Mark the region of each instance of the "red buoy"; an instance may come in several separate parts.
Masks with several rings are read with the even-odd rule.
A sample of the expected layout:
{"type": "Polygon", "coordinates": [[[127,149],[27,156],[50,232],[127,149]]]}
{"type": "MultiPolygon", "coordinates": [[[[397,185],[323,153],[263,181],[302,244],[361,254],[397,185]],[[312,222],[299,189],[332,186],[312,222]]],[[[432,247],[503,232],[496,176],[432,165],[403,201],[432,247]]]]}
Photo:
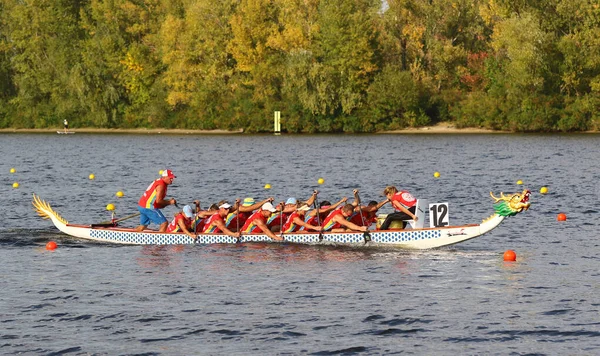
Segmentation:
{"type": "Polygon", "coordinates": [[[562,213],[559,213],[557,216],[557,221],[566,221],[567,219],[567,218],[566,214],[562,213]]]}
{"type": "Polygon", "coordinates": [[[516,261],[516,253],[512,250],[508,250],[504,253],[503,257],[504,261],[516,261]]]}
{"type": "Polygon", "coordinates": [[[46,249],[49,250],[54,250],[58,247],[57,246],[56,242],[52,241],[49,241],[46,245],[46,249]]]}

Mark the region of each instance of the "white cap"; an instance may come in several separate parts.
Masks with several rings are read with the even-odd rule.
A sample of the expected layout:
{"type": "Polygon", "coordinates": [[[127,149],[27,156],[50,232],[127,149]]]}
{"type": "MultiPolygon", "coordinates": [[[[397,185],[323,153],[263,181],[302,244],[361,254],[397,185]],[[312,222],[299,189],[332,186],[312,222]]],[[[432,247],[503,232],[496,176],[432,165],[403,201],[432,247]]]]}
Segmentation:
{"type": "Polygon", "coordinates": [[[231,205],[227,203],[225,203],[221,205],[220,204],[219,208],[227,209],[231,208],[231,205]]]}
{"type": "Polygon", "coordinates": [[[194,217],[194,214],[192,209],[191,206],[187,205],[183,207],[183,211],[184,215],[188,218],[190,218],[194,217]]]}
{"type": "Polygon", "coordinates": [[[306,211],[310,210],[309,206],[305,204],[303,205],[299,208],[296,210],[301,211],[306,211]]]}
{"type": "Polygon", "coordinates": [[[267,202],[268,203],[263,204],[261,208],[262,210],[266,210],[272,212],[276,212],[276,210],[271,203],[267,202]]]}

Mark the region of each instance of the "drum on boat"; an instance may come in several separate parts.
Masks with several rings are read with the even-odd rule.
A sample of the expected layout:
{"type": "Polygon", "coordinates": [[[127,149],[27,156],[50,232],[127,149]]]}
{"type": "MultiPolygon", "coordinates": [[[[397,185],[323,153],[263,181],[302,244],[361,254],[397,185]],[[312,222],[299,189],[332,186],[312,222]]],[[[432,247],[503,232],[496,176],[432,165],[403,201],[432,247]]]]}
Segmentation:
{"type": "MultiPolygon", "coordinates": [[[[398,220],[391,222],[389,228],[391,230],[402,230],[403,228],[403,222],[398,220]]],[[[379,214],[377,217],[376,228],[379,229],[385,220],[388,215],[389,214],[379,214]]]]}

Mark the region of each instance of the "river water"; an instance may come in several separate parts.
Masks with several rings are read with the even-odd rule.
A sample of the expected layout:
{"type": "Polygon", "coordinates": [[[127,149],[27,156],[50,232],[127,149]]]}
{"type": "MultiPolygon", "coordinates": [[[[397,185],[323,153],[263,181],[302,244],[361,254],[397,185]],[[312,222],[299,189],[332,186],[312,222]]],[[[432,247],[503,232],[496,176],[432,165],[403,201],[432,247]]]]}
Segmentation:
{"type": "MultiPolygon", "coordinates": [[[[600,173],[597,167],[599,135],[408,135],[270,136],[96,135],[79,133],[74,135],[0,134],[2,190],[4,225],[0,230],[0,353],[5,354],[101,355],[278,354],[448,354],[539,354],[595,355],[600,353],[599,244],[597,227],[600,173]],[[393,184],[431,202],[449,202],[451,225],[478,223],[493,212],[489,191],[511,193],[531,189],[531,210],[510,218],[490,234],[453,246],[430,251],[267,244],[183,246],[119,246],[75,240],[59,233],[49,221],[38,218],[31,207],[32,193],[40,195],[71,223],[91,223],[110,219],[105,204],[115,203],[118,218],[132,214],[143,189],[167,167],[178,176],[168,193],[182,204],[200,199],[203,207],[222,199],[275,197],[278,202],[292,195],[304,200],[318,187],[320,199],[337,200],[358,188],[363,201],[380,200],[383,187],[393,184]],[[504,262],[502,256],[510,248],[517,253],[517,262],[504,262]],[[44,250],[50,240],[58,242],[56,251],[44,250]],[[569,217],[564,223],[555,219],[560,211],[569,217]],[[550,193],[541,196],[540,187],[547,186],[550,193]],[[124,198],[115,198],[116,191],[124,191],[124,198]]],[[[171,216],[176,208],[168,206],[164,213],[171,216]]]]}

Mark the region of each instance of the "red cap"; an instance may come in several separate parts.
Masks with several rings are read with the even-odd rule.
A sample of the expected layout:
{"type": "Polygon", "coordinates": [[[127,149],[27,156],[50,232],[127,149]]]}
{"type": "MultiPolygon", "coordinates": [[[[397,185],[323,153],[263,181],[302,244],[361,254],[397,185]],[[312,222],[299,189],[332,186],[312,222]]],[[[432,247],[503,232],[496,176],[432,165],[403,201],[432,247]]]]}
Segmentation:
{"type": "Polygon", "coordinates": [[[176,178],[176,177],[171,170],[167,169],[165,170],[163,170],[162,177],[175,178],[176,178]]]}

